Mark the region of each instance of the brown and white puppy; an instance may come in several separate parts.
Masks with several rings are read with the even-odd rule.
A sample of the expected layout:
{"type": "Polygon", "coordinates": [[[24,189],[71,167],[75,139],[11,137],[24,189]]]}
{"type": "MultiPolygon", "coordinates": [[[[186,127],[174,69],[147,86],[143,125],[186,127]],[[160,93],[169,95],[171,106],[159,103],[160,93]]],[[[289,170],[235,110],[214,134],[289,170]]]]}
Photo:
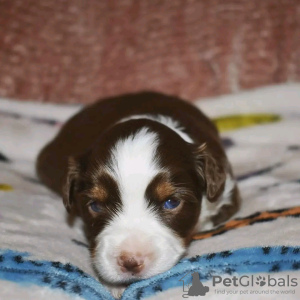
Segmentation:
{"type": "Polygon", "coordinates": [[[126,284],[139,279],[147,278],[171,268],[184,254],[193,234],[198,231],[210,229],[233,215],[239,207],[239,194],[230,166],[223,149],[217,130],[211,121],[194,106],[175,97],[148,92],[106,99],[85,108],[66,123],[56,138],[42,150],[38,158],[37,169],[39,176],[46,185],[63,196],[63,202],[69,212],[74,206],[84,220],[91,245],[93,262],[102,280],[113,285],[126,284]]]}

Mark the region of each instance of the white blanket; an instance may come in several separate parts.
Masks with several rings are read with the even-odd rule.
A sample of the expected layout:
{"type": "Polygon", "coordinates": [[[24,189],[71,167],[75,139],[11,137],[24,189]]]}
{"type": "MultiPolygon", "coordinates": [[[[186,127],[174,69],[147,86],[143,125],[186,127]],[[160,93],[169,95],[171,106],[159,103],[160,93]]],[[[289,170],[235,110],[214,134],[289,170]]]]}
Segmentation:
{"type": "MultiPolygon", "coordinates": [[[[292,84],[265,88],[195,103],[216,122],[220,127],[229,158],[233,165],[243,199],[241,210],[234,218],[246,218],[246,220],[223,227],[193,242],[190,247],[186,258],[168,272],[133,284],[124,292],[123,299],[182,299],[192,284],[192,272],[197,272],[202,283],[209,288],[204,299],[300,299],[300,153],[300,85],[292,84]],[[237,286],[218,283],[218,276],[232,280],[235,275],[238,281],[237,286]],[[240,281],[252,276],[249,286],[243,286],[240,281]],[[290,280],[295,278],[296,286],[290,280]],[[264,214],[254,213],[269,211],[264,214]]],[[[79,219],[70,225],[61,199],[39,183],[34,170],[35,159],[42,146],[54,137],[63,122],[81,108],[77,106],[37,104],[0,99],[0,300],[17,299],[113,299],[97,280],[90,263],[89,252],[79,219]]],[[[193,300],[204,296],[189,297],[193,300]]]]}

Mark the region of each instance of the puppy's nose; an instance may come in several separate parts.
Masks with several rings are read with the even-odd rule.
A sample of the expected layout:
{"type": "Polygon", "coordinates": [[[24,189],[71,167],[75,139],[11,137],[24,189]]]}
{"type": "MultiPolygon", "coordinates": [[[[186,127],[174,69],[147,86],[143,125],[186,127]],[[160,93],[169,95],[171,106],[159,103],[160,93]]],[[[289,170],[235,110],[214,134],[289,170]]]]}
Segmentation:
{"type": "Polygon", "coordinates": [[[144,266],[144,260],[140,255],[136,255],[131,253],[122,253],[118,258],[118,264],[120,265],[122,272],[129,272],[135,274],[136,274],[143,270],[144,266]]]}

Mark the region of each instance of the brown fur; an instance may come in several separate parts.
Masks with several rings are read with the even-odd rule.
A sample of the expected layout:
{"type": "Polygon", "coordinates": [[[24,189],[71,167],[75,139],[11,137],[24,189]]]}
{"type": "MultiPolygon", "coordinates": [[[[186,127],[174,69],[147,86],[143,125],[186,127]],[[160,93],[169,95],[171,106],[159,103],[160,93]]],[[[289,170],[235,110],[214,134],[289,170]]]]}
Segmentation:
{"type": "Polygon", "coordinates": [[[165,201],[169,196],[173,195],[175,191],[175,187],[170,183],[166,181],[161,181],[157,186],[155,191],[158,197],[158,200],[163,201],[165,201]]]}

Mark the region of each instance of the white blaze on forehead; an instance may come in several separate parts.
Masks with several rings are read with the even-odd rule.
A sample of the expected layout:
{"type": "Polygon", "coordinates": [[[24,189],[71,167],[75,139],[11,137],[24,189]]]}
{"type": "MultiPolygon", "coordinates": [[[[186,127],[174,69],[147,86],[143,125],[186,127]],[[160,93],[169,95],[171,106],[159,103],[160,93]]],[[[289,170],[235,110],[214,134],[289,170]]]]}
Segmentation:
{"type": "Polygon", "coordinates": [[[141,130],[125,139],[117,142],[112,151],[110,167],[117,182],[118,183],[121,195],[121,200],[123,204],[123,210],[128,212],[133,210],[130,208],[135,208],[145,206],[144,196],[147,187],[151,181],[158,172],[158,169],[155,163],[155,156],[158,143],[158,138],[157,134],[150,132],[148,128],[142,128],[141,130]]]}

